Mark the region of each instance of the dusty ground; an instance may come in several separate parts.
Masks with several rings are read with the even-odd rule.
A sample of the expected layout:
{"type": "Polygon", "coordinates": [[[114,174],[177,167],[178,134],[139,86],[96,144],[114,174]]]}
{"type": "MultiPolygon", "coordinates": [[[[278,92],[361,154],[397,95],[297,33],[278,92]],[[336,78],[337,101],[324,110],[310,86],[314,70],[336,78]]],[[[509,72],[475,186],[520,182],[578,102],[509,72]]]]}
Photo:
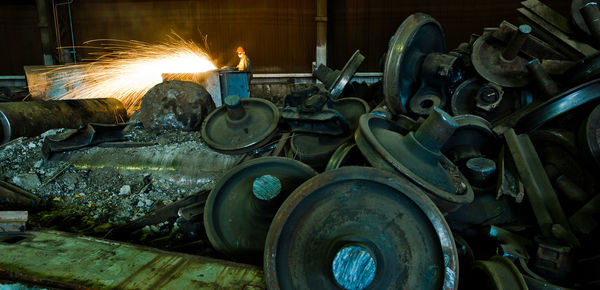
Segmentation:
{"type": "MultiPolygon", "coordinates": [[[[199,132],[184,132],[178,131],[156,132],[147,131],[139,123],[125,129],[126,142],[147,142],[149,146],[129,148],[111,148],[89,147],[69,155],[71,160],[67,162],[62,160],[44,161],[41,154],[41,148],[44,136],[54,133],[50,131],[38,137],[30,138],[21,138],[0,147],[0,179],[18,185],[43,199],[51,202],[50,210],[30,214],[30,225],[56,228],[89,234],[104,235],[114,228],[143,217],[151,211],[165,206],[195,193],[212,189],[216,180],[225,169],[233,166],[241,156],[221,154],[213,151],[203,143],[199,132]],[[169,161],[176,157],[197,163],[198,170],[172,173],[156,169],[152,163],[169,161]],[[105,152],[113,152],[91,168],[86,168],[85,156],[107,155],[105,152]],[[142,152],[144,159],[137,158],[129,159],[117,157],[129,155],[142,152]],[[125,166],[133,161],[140,161],[134,166],[125,166]],[[109,160],[103,168],[101,162],[109,160]]],[[[164,233],[178,228],[175,224],[166,223],[144,228],[145,231],[164,233]]]]}

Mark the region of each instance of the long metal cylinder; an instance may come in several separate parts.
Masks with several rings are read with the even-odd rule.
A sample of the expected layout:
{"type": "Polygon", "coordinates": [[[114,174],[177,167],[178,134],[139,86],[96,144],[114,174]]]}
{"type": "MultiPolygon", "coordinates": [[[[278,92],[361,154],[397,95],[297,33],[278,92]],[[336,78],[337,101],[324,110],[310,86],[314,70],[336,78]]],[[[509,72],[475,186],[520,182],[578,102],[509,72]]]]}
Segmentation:
{"type": "Polygon", "coordinates": [[[0,124],[2,128],[0,131],[0,144],[3,144],[13,139],[20,137],[29,137],[36,136],[50,129],[63,128],[71,128],[75,129],[90,123],[102,123],[109,124],[123,122],[127,121],[127,112],[123,105],[119,100],[112,98],[104,98],[100,99],[87,99],[43,101],[0,103],[0,124]]]}
{"type": "Polygon", "coordinates": [[[535,59],[530,61],[526,66],[530,74],[543,94],[545,95],[546,99],[553,97],[559,93],[559,90],[557,85],[554,81],[545,70],[540,63],[539,59],[535,59]]]}
{"type": "Polygon", "coordinates": [[[507,61],[511,61],[516,58],[521,48],[530,35],[532,28],[528,25],[520,25],[502,53],[502,58],[507,61]]]}
{"type": "Polygon", "coordinates": [[[600,43],[600,9],[596,2],[589,2],[580,9],[580,13],[581,13],[593,39],[596,44],[600,43]]]}
{"type": "Polygon", "coordinates": [[[416,140],[418,140],[421,145],[433,152],[438,152],[453,134],[458,127],[458,125],[452,116],[437,107],[435,107],[426,120],[421,125],[414,134],[416,140]]]}

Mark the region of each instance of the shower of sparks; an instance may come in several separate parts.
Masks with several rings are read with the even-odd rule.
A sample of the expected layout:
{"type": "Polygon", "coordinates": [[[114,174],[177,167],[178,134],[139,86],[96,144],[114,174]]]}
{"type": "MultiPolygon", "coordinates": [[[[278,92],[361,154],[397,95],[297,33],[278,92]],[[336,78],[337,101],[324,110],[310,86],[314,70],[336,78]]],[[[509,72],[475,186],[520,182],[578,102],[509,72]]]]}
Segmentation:
{"type": "Polygon", "coordinates": [[[142,98],[150,88],[162,82],[162,73],[195,73],[208,71],[216,68],[206,51],[192,41],[187,41],[177,37],[170,37],[168,42],[160,44],[151,44],[135,41],[103,40],[96,40],[88,42],[85,47],[99,49],[98,57],[92,62],[61,67],[48,72],[48,82],[60,85],[62,93],[57,97],[62,99],[104,98],[109,97],[120,99],[130,113],[138,109],[142,98]]]}

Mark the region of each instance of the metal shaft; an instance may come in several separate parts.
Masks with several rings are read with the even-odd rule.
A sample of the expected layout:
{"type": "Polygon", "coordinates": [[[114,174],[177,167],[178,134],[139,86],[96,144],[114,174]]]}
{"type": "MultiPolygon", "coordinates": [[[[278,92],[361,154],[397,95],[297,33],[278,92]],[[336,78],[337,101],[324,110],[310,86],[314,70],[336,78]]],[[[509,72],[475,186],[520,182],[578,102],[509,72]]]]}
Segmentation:
{"type": "Polygon", "coordinates": [[[600,43],[600,9],[596,2],[589,2],[580,9],[580,13],[581,13],[586,24],[591,34],[593,39],[596,44],[600,43]]]}
{"type": "Polygon", "coordinates": [[[433,152],[438,152],[452,135],[459,125],[456,122],[453,117],[436,106],[424,122],[417,130],[414,135],[416,140],[427,149],[433,152]]]}
{"type": "Polygon", "coordinates": [[[36,136],[50,129],[63,128],[70,128],[75,129],[91,123],[99,123],[110,124],[119,123],[127,121],[127,113],[123,105],[119,100],[112,98],[107,98],[103,99],[85,99],[50,101],[20,102],[4,103],[0,104],[0,124],[3,128],[0,132],[0,143],[2,144],[16,138],[24,136],[29,137],[36,136]]]}
{"type": "Polygon", "coordinates": [[[533,59],[535,60],[530,61],[526,66],[530,74],[543,94],[548,98],[555,96],[559,93],[558,86],[545,70],[538,59],[533,59]]]}
{"type": "Polygon", "coordinates": [[[227,114],[230,120],[234,120],[235,121],[243,119],[246,115],[246,113],[242,105],[241,104],[241,98],[237,95],[230,95],[225,98],[225,103],[227,111],[227,114]]]}
{"type": "Polygon", "coordinates": [[[521,48],[525,42],[527,40],[532,29],[529,25],[520,25],[518,29],[513,36],[506,47],[501,55],[503,59],[507,61],[511,61],[516,58],[521,48]]]}
{"type": "Polygon", "coordinates": [[[568,231],[571,231],[566,217],[556,194],[533,145],[528,135],[523,135],[517,136],[513,129],[510,129],[504,133],[507,144],[513,158],[522,181],[528,194],[528,198],[543,235],[547,237],[553,237],[552,226],[558,224],[568,231]]]}

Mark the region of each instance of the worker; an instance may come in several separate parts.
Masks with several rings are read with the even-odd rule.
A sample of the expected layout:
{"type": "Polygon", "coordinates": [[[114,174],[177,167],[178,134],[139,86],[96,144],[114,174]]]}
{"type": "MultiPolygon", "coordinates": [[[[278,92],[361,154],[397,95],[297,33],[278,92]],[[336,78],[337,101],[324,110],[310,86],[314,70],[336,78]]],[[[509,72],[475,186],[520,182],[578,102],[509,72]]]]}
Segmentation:
{"type": "Polygon", "coordinates": [[[244,49],[242,46],[238,46],[236,51],[239,58],[240,59],[237,68],[240,71],[246,71],[251,73],[251,63],[250,59],[246,54],[244,49]]]}

